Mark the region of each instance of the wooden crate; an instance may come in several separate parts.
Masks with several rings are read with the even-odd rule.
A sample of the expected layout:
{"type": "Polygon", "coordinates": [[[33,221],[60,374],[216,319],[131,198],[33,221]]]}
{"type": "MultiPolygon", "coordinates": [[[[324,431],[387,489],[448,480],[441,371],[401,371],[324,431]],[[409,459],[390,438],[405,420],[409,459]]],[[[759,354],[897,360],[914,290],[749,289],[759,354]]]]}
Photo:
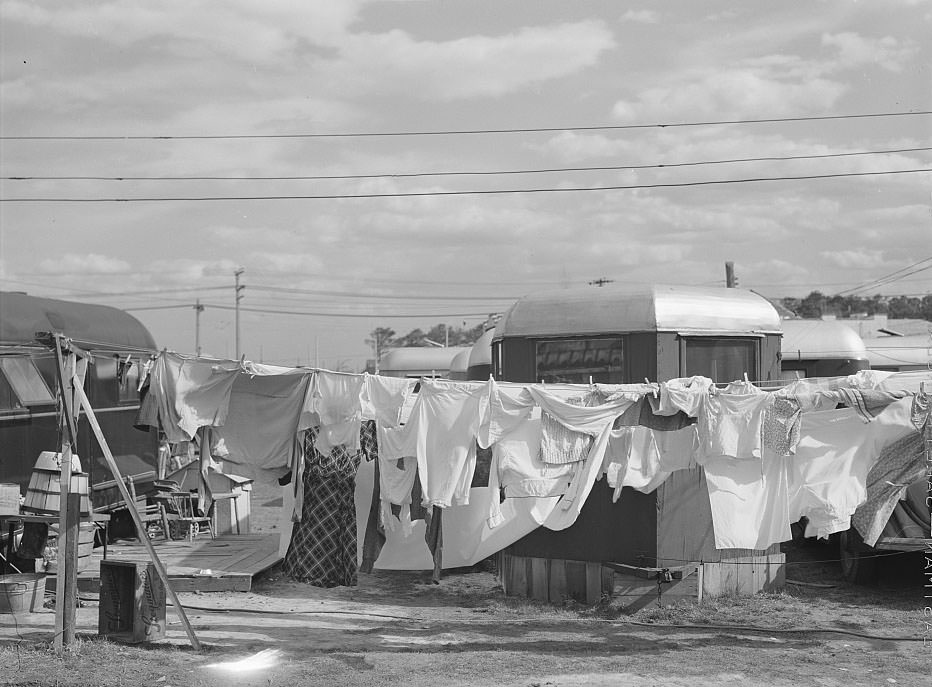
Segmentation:
{"type": "Polygon", "coordinates": [[[153,564],[147,562],[102,560],[100,566],[100,585],[98,631],[100,635],[125,643],[138,643],[164,639],[166,630],[166,597],[165,588],[153,564]]]}
{"type": "Polygon", "coordinates": [[[500,553],[501,578],[506,595],[525,597],[556,604],[561,604],[570,599],[592,605],[600,602],[604,596],[612,594],[612,572],[597,562],[578,561],[513,555],[506,550],[500,553]]]}

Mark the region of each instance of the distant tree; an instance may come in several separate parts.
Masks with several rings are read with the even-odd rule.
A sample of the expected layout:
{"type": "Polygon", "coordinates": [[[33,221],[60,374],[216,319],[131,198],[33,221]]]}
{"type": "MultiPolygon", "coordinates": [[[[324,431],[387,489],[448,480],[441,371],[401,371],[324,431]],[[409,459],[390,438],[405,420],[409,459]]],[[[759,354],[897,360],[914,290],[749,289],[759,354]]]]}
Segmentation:
{"type": "Polygon", "coordinates": [[[419,328],[414,329],[404,335],[396,337],[394,330],[380,327],[373,331],[365,341],[367,345],[374,346],[377,340],[379,355],[387,347],[418,347],[427,345],[427,339],[440,344],[446,343],[450,346],[465,346],[470,345],[483,335],[487,323],[480,323],[470,328],[464,327],[452,327],[444,323],[440,323],[433,326],[426,332],[419,328]]]}
{"type": "Polygon", "coordinates": [[[799,317],[808,318],[819,318],[824,315],[833,314],[839,317],[854,317],[863,314],[869,316],[886,313],[892,319],[916,318],[932,321],[932,295],[927,295],[921,298],[904,296],[888,297],[878,294],[869,297],[836,295],[828,297],[818,291],[814,291],[802,299],[787,297],[780,300],[781,304],[799,317]]]}
{"type": "Polygon", "coordinates": [[[365,343],[374,349],[375,358],[378,360],[385,349],[394,346],[394,338],[396,333],[393,329],[385,327],[379,327],[370,332],[369,338],[365,339],[365,343]]]}
{"type": "Polygon", "coordinates": [[[798,316],[804,318],[820,318],[824,311],[825,297],[820,291],[813,291],[800,302],[799,306],[795,311],[798,316]]]}
{"type": "Polygon", "coordinates": [[[417,328],[407,334],[396,339],[393,345],[400,347],[416,347],[425,345],[424,339],[429,337],[421,329],[417,328]]]}
{"type": "Polygon", "coordinates": [[[922,298],[920,313],[920,317],[928,321],[932,321],[932,295],[927,295],[922,298]]]}
{"type": "Polygon", "coordinates": [[[891,319],[916,318],[921,317],[922,307],[922,301],[918,298],[902,296],[898,296],[891,299],[888,303],[888,314],[891,319]]]}

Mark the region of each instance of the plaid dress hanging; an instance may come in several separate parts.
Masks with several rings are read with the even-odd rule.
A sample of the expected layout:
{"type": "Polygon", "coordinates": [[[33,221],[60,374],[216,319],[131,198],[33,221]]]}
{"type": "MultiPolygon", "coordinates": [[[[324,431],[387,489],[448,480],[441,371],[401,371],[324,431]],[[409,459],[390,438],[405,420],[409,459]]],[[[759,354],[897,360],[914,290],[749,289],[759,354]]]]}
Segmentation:
{"type": "Polygon", "coordinates": [[[360,460],[360,453],[348,451],[344,445],[334,447],[327,456],[317,452],[314,447],[318,430],[312,429],[306,433],[304,441],[305,469],[303,479],[304,497],[301,521],[294,525],[291,542],[283,563],[283,572],[296,580],[322,587],[353,586],[357,584],[357,552],[355,495],[355,479],[360,460]]]}

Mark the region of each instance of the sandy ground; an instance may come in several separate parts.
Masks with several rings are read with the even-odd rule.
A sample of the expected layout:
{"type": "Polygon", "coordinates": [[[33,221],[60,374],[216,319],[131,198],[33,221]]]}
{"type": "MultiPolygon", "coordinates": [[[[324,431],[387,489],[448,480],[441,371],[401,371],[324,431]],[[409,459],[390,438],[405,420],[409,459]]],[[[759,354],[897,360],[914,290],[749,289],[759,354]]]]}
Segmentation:
{"type": "MultiPolygon", "coordinates": [[[[702,684],[783,685],[852,685],[927,684],[932,648],[922,643],[921,597],[908,587],[878,590],[866,596],[843,589],[804,591],[801,596],[773,595],[747,600],[727,600],[709,607],[657,609],[631,617],[576,608],[555,608],[503,598],[496,578],[489,572],[465,571],[448,574],[438,587],[423,573],[379,573],[361,576],[358,588],[320,589],[271,576],[250,593],[181,594],[181,599],[205,652],[191,653],[183,627],[170,607],[167,640],[146,648],[110,646],[109,651],[124,652],[132,671],[120,682],[50,682],[17,680],[12,672],[0,684],[177,684],[183,677],[185,685],[379,685],[403,680],[406,685],[688,685],[702,684]],[[667,626],[667,615],[675,622],[695,622],[706,627],[667,626]],[[155,647],[175,650],[151,664],[155,647]],[[768,630],[753,631],[737,627],[751,624],[768,630]],[[816,627],[840,632],[812,632],[816,627]]],[[[50,612],[0,617],[0,644],[48,642],[55,614],[50,612]]],[[[97,628],[97,604],[89,600],[78,612],[78,634],[92,638],[97,628]]]]}
{"type": "MultiPolygon", "coordinates": [[[[187,687],[249,685],[404,685],[408,687],[451,685],[613,685],[683,687],[696,684],[789,686],[927,685],[932,664],[932,630],[923,623],[922,558],[892,559],[879,587],[866,590],[845,585],[826,548],[812,545],[789,550],[787,593],[649,608],[629,617],[612,608],[554,607],[504,597],[494,573],[475,569],[448,572],[439,586],[431,583],[428,573],[379,572],[361,576],[357,588],[320,589],[282,578],[275,569],[257,581],[251,593],[208,593],[179,595],[205,651],[194,654],[179,618],[169,603],[167,639],[147,646],[125,647],[93,639],[97,632],[97,602],[87,599],[78,610],[78,634],[86,639],[71,655],[58,660],[46,649],[54,623],[54,611],[0,617],[0,685],[183,685],[187,687]]],[[[275,498],[254,500],[255,529],[274,530],[275,498]]]]}

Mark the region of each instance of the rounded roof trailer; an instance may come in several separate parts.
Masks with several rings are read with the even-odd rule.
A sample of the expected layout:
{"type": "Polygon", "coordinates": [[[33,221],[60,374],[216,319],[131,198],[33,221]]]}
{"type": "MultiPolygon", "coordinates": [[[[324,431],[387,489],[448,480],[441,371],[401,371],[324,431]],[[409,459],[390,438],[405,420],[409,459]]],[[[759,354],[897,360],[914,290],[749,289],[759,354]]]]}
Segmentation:
{"type": "Polygon", "coordinates": [[[495,328],[490,328],[484,332],[482,336],[474,342],[469,354],[467,366],[467,380],[483,381],[488,379],[491,373],[491,365],[492,357],[491,346],[493,337],[495,333],[495,328]]]}
{"type": "MultiPolygon", "coordinates": [[[[157,351],[155,340],[146,328],[133,316],[117,308],[38,297],[12,292],[0,292],[0,481],[27,486],[37,456],[43,451],[58,451],[61,445],[56,404],[57,372],[54,352],[35,339],[38,332],[60,333],[72,339],[77,346],[93,354],[94,364],[88,367],[85,389],[122,473],[134,477],[138,495],[156,478],[158,436],[156,432],[139,431],[133,427],[140,402],[137,388],[143,361],[157,351]]],[[[97,484],[112,477],[101,451],[93,439],[86,416],[81,415],[75,452],[81,456],[82,468],[90,474],[91,484],[97,484]]]]}
{"type": "Polygon", "coordinates": [[[847,359],[868,360],[868,353],[864,342],[854,330],[843,324],[833,320],[822,320],[788,319],[782,321],[783,336],[781,351],[783,360],[838,359],[847,359]]]}
{"type": "Polygon", "coordinates": [[[516,302],[503,316],[496,327],[493,341],[508,336],[574,336],[588,334],[670,331],[687,334],[742,333],[753,334],[776,333],[781,332],[779,316],[773,306],[765,299],[751,292],[735,289],[683,286],[646,285],[637,287],[582,287],[529,295],[516,302]]]}
{"type": "MultiPolygon", "coordinates": [[[[495,380],[530,383],[627,384],[701,375],[722,383],[744,378],[761,382],[779,378],[780,317],[770,301],[752,292],[737,289],[645,284],[631,287],[610,286],[566,289],[526,296],[514,304],[498,322],[492,338],[492,366],[495,380]]],[[[573,596],[580,591],[570,579],[569,568],[608,562],[637,567],[678,565],[683,559],[719,563],[725,555],[715,548],[708,494],[700,467],[676,472],[653,492],[645,494],[626,486],[623,496],[616,500],[606,480],[596,480],[575,524],[563,530],[536,529],[512,545],[505,553],[517,560],[514,569],[521,570],[525,558],[544,559],[544,570],[531,571],[524,577],[528,588],[541,584],[556,596],[573,596]],[[548,588],[547,567],[560,569],[566,581],[548,588]]]]}
{"type": "Polygon", "coordinates": [[[114,350],[121,351],[134,350],[155,352],[156,346],[153,337],[141,322],[126,312],[112,307],[37,297],[15,292],[0,292],[0,345],[36,345],[35,333],[48,331],[62,333],[71,338],[81,347],[91,350],[114,350]]]}
{"type": "Polygon", "coordinates": [[[471,348],[463,348],[454,357],[450,363],[449,370],[449,378],[453,380],[467,380],[468,360],[471,352],[471,348]]]}
{"type": "Polygon", "coordinates": [[[919,335],[879,337],[864,340],[867,356],[872,369],[889,370],[895,371],[932,369],[932,335],[926,334],[919,335]]]}
{"type": "Polygon", "coordinates": [[[451,364],[456,356],[465,351],[468,355],[469,347],[403,347],[401,348],[392,348],[384,352],[379,363],[379,373],[386,376],[402,377],[447,376],[451,368],[451,364]]]}

